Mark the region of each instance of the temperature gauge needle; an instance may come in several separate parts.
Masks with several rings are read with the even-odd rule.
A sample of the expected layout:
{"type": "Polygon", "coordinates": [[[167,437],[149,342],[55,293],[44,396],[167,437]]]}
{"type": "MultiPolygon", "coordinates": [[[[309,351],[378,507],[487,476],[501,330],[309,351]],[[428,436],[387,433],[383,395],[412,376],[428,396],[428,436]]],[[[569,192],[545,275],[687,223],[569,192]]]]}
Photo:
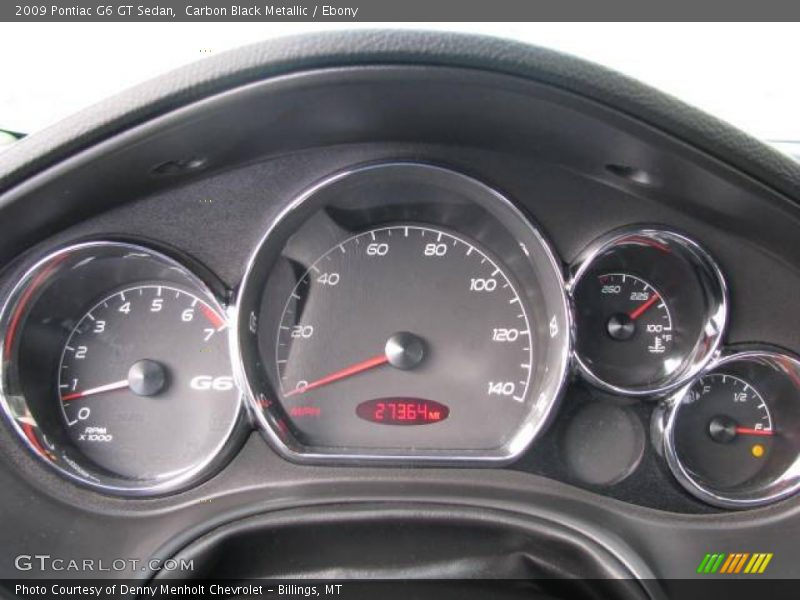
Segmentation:
{"type": "Polygon", "coordinates": [[[330,374],[284,394],[287,397],[303,393],[357,374],[362,372],[388,363],[389,359],[385,353],[351,365],[330,374]]]}
{"type": "Polygon", "coordinates": [[[759,436],[773,436],[774,432],[771,430],[756,429],[736,426],[735,430],[736,434],[742,435],[759,436]]]}
{"type": "Polygon", "coordinates": [[[631,320],[635,320],[643,314],[653,305],[661,298],[658,294],[653,293],[650,298],[628,314],[628,315],[631,320]]]}
{"type": "Polygon", "coordinates": [[[128,379],[123,380],[79,392],[72,393],[61,397],[61,401],[65,402],[76,399],[112,391],[123,389],[129,387],[129,383],[128,379]]]}

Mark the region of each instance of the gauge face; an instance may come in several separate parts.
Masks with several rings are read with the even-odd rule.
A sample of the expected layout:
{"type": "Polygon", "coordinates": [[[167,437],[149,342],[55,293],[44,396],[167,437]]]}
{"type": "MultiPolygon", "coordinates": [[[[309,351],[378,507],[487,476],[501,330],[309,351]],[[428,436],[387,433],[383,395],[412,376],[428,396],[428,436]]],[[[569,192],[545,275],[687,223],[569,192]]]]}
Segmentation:
{"type": "Polygon", "coordinates": [[[393,163],[365,167],[335,175],[306,192],[275,220],[251,260],[238,296],[235,349],[241,360],[248,399],[266,438],[289,459],[305,462],[387,462],[405,464],[496,464],[517,458],[548,423],[566,378],[570,355],[570,318],[560,266],[541,234],[507,199],[478,181],[445,169],[422,164],[393,163]]]}
{"type": "Polygon", "coordinates": [[[603,273],[589,280],[581,288],[578,298],[580,307],[578,325],[582,334],[579,339],[578,350],[597,375],[605,380],[612,380],[624,385],[635,385],[640,382],[652,382],[662,377],[665,370],[681,361],[674,360],[673,323],[669,308],[662,296],[651,284],[641,278],[629,273],[603,273]]]}
{"type": "Polygon", "coordinates": [[[675,429],[675,439],[680,459],[686,468],[702,480],[714,482],[718,489],[731,489],[753,480],[769,460],[775,430],[769,408],[761,393],[751,384],[736,376],[723,373],[712,373],[701,378],[691,389],[685,397],[675,429]]]}
{"type": "Polygon", "coordinates": [[[328,250],[306,270],[290,293],[277,329],[275,356],[283,406],[302,436],[320,446],[352,445],[381,447],[386,433],[372,423],[428,424],[406,434],[416,446],[437,445],[448,439],[462,447],[489,447],[512,432],[525,410],[534,356],[530,339],[529,313],[515,286],[500,264],[474,243],[441,229],[405,224],[363,231],[328,250]],[[358,406],[381,399],[370,421],[358,418],[358,406]],[[443,404],[450,412],[445,421],[442,409],[426,411],[428,404],[443,404]]]}
{"type": "Polygon", "coordinates": [[[578,367],[586,379],[594,385],[617,394],[640,396],[656,396],[683,385],[701,372],[721,342],[727,315],[726,287],[720,272],[709,255],[692,241],[678,234],[665,231],[632,229],[612,233],[591,245],[577,262],[570,285],[576,313],[576,351],[578,367]]]}
{"type": "Polygon", "coordinates": [[[227,335],[228,325],[217,299],[223,287],[206,283],[173,258],[139,245],[101,241],[68,246],[42,259],[21,278],[0,321],[5,359],[2,371],[0,405],[31,452],[62,475],[107,494],[144,496],[168,493],[195,483],[221,465],[244,435],[240,393],[233,381],[227,335]]]}
{"type": "Polygon", "coordinates": [[[212,307],[192,293],[170,286],[153,284],[127,288],[103,299],[81,318],[66,342],[60,364],[58,385],[60,404],[69,437],[87,457],[100,466],[118,475],[138,479],[157,478],[163,474],[181,472],[221,443],[237,410],[238,394],[227,366],[226,356],[225,321],[212,307]]]}
{"type": "Polygon", "coordinates": [[[708,503],[725,507],[744,507],[765,504],[787,496],[800,488],[800,479],[797,474],[800,460],[800,362],[788,355],[768,350],[752,350],[722,356],[708,373],[676,394],[663,408],[655,413],[656,419],[664,418],[664,454],[674,475],[688,491],[708,503]]]}

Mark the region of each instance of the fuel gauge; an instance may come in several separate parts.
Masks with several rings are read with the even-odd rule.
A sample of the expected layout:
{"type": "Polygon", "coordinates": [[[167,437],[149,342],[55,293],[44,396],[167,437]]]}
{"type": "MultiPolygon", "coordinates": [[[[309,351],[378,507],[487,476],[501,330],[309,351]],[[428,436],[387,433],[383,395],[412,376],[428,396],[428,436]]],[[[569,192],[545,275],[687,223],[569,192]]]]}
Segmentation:
{"type": "Polygon", "coordinates": [[[707,480],[714,480],[717,486],[729,488],[737,486],[756,477],[771,454],[774,433],[772,417],[768,406],[762,395],[754,386],[738,376],[719,371],[702,377],[689,391],[685,398],[681,416],[676,423],[675,438],[683,464],[697,476],[707,480]]]}
{"type": "Polygon", "coordinates": [[[665,456],[676,478],[692,493],[710,503],[722,506],[750,506],[769,502],[794,492],[800,483],[796,470],[800,464],[798,457],[798,434],[800,430],[800,363],[792,357],[769,351],[753,351],[729,355],[718,361],[708,373],[674,396],[665,416],[665,456]]]}

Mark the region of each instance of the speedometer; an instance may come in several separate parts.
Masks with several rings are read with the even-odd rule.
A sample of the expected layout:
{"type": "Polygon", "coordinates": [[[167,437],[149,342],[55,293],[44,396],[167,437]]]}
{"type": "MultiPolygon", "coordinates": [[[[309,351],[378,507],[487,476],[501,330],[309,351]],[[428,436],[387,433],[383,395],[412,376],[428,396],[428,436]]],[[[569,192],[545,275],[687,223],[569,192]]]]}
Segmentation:
{"type": "MultiPolygon", "coordinates": [[[[275,357],[282,401],[299,432],[323,445],[335,444],[345,430],[352,445],[378,445],[387,432],[354,417],[361,402],[378,401],[395,417],[371,421],[384,424],[433,423],[428,419],[400,418],[389,398],[404,398],[397,406],[404,416],[423,412],[430,401],[446,405],[450,418],[436,418],[437,429],[460,431],[462,441],[490,447],[499,430],[511,430],[523,416],[534,356],[531,343],[528,311],[513,282],[502,266],[473,242],[437,228],[403,224],[361,232],[328,250],[303,273],[288,296],[277,332],[275,357]]],[[[439,440],[432,428],[409,435],[417,446],[435,447],[439,440]]]]}
{"type": "Polygon", "coordinates": [[[569,359],[569,321],[560,268],[542,236],[509,201],[477,181],[444,169],[411,163],[368,167],[333,177],[304,195],[273,224],[253,260],[241,290],[235,334],[251,402],[267,436],[288,457],[300,460],[504,461],[518,456],[546,424],[561,390],[569,359]]]}

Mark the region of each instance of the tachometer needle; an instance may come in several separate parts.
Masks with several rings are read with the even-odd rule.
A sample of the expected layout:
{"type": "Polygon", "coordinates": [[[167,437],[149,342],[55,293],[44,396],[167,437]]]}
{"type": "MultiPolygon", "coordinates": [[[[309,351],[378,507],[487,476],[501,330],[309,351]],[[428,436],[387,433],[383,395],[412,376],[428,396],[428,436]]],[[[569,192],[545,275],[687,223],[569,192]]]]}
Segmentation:
{"type": "Polygon", "coordinates": [[[116,390],[124,389],[129,387],[129,381],[126,379],[112,383],[78,392],[72,393],[61,397],[61,401],[65,402],[76,399],[103,393],[116,390]]]}
{"type": "Polygon", "coordinates": [[[296,388],[284,394],[287,397],[306,392],[365,371],[388,363],[389,359],[386,354],[382,354],[349,366],[316,380],[311,382],[304,386],[296,388]]]}
{"type": "Polygon", "coordinates": [[[631,320],[635,320],[639,317],[645,312],[654,304],[661,298],[657,293],[653,293],[648,300],[644,302],[639,306],[628,314],[631,320]]]}
{"type": "Polygon", "coordinates": [[[736,426],[735,430],[736,434],[742,435],[761,436],[773,436],[774,432],[771,430],[756,429],[736,426]]]}

